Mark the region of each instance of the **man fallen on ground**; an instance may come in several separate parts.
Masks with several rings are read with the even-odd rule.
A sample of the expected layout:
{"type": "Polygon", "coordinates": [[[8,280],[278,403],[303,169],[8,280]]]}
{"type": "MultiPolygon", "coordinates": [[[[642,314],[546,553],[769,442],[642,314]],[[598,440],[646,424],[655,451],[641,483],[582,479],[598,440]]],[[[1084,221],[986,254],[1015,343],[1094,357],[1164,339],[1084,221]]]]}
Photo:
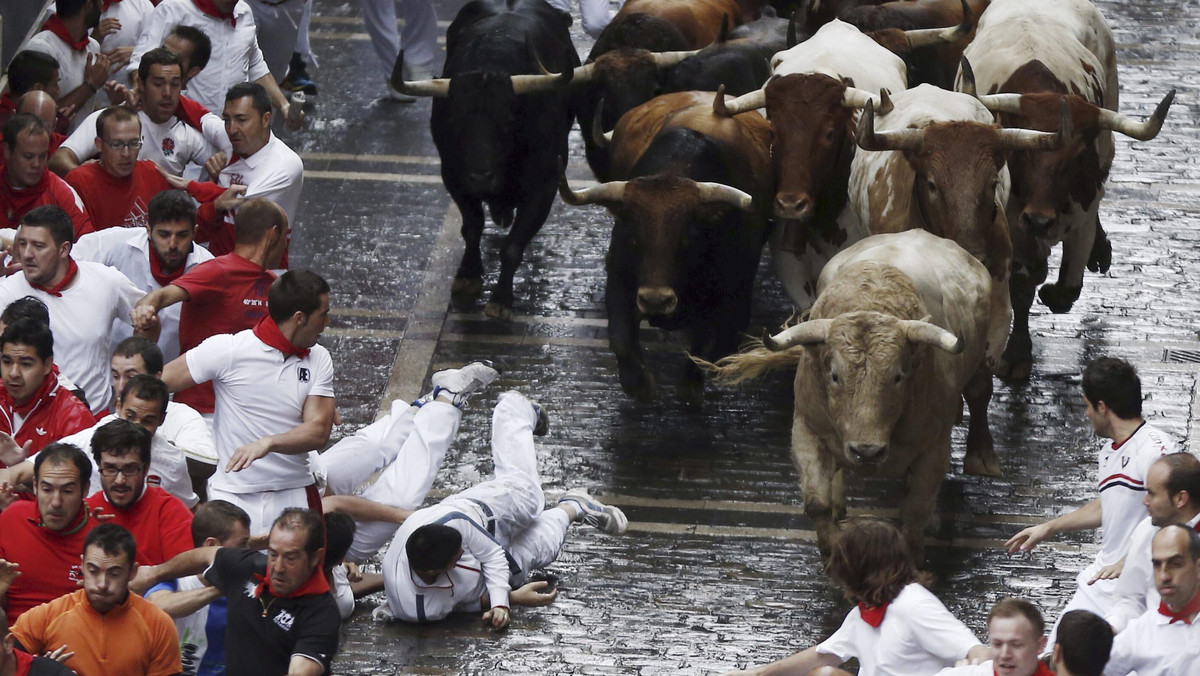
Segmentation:
{"type": "Polygon", "coordinates": [[[145,228],[148,224],[147,216],[149,203],[154,196],[170,187],[152,161],[138,159],[140,149],[144,141],[141,123],[136,112],[121,106],[112,106],[100,112],[96,121],[97,136],[95,142],[100,161],[79,166],[66,175],[65,180],[81,197],[94,229],[98,231],[113,228],[145,228]]]}
{"type": "Polygon", "coordinates": [[[991,660],[975,665],[968,665],[948,668],[938,673],[938,676],[1053,676],[1054,674],[1038,657],[1046,647],[1045,626],[1041,612],[1031,603],[1023,599],[1005,598],[995,604],[988,615],[988,629],[989,645],[994,655],[991,660]]]}

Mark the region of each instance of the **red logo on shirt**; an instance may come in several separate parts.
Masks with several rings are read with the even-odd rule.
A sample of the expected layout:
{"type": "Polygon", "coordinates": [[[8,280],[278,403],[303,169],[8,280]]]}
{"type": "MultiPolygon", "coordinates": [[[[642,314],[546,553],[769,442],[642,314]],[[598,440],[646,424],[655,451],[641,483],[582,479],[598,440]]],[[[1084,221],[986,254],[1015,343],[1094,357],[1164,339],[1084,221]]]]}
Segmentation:
{"type": "Polygon", "coordinates": [[[68,579],[73,582],[78,583],[82,583],[83,578],[81,565],[79,564],[71,566],[68,572],[68,579]]]}
{"type": "Polygon", "coordinates": [[[175,144],[172,138],[164,138],[162,142],[162,152],[164,156],[168,156],[172,155],[175,149],[175,144]]]}
{"type": "Polygon", "coordinates": [[[162,481],[161,477],[158,475],[148,475],[145,481],[147,485],[156,486],[160,486],[161,488],[162,481]]]}

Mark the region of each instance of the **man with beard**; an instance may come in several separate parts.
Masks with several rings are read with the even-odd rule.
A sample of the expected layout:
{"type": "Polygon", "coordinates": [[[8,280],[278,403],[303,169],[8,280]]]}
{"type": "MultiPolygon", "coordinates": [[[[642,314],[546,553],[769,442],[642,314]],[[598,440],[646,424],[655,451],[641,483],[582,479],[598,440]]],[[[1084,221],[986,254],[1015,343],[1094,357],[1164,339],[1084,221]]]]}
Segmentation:
{"type": "Polygon", "coordinates": [[[148,202],[158,193],[171,188],[152,161],[136,159],[143,142],[141,124],[137,114],[123,106],[113,106],[101,112],[96,120],[97,138],[94,144],[99,152],[99,161],[77,167],[66,176],[66,181],[80,196],[96,231],[112,228],[141,228],[147,225],[148,202]]]}
{"type": "Polygon", "coordinates": [[[40,206],[51,205],[59,207],[69,216],[73,230],[72,239],[95,230],[77,193],[63,180],[48,170],[46,165],[52,131],[41,117],[23,113],[13,116],[4,124],[2,148],[4,162],[0,167],[0,228],[15,228],[27,213],[40,206]]]}

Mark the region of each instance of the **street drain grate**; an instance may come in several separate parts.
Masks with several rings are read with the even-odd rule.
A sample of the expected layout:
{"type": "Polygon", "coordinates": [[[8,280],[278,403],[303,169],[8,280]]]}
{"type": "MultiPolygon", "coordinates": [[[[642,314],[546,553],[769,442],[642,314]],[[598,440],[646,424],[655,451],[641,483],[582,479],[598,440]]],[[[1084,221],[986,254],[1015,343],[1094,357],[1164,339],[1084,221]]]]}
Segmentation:
{"type": "Polygon", "coordinates": [[[1163,362],[1170,363],[1200,364],[1200,350],[1168,348],[1164,350],[1163,362]]]}

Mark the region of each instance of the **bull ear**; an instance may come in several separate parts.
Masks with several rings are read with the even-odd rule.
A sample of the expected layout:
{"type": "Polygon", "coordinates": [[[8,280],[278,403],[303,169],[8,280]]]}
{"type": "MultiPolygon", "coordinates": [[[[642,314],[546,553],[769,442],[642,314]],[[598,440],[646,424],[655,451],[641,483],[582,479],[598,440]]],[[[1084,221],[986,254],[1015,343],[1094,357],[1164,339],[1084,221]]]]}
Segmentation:
{"type": "Polygon", "coordinates": [[[902,320],[900,323],[908,342],[931,345],[952,354],[960,354],[963,350],[965,345],[963,340],[949,331],[926,320],[902,320]]]}
{"type": "Polygon", "coordinates": [[[1151,117],[1143,122],[1137,121],[1115,112],[1101,109],[1099,123],[1102,128],[1116,131],[1141,141],[1147,141],[1153,139],[1160,131],[1166,116],[1175,96],[1176,91],[1173,87],[1160,102],[1151,117]]]}
{"type": "Polygon", "coordinates": [[[768,334],[763,336],[763,345],[772,351],[781,351],[796,346],[824,343],[827,339],[833,320],[829,319],[811,319],[787,328],[773,336],[768,334]]]}
{"type": "Polygon", "coordinates": [[[972,67],[965,53],[960,60],[960,76],[959,91],[970,96],[978,98],[976,82],[972,67]]]}

